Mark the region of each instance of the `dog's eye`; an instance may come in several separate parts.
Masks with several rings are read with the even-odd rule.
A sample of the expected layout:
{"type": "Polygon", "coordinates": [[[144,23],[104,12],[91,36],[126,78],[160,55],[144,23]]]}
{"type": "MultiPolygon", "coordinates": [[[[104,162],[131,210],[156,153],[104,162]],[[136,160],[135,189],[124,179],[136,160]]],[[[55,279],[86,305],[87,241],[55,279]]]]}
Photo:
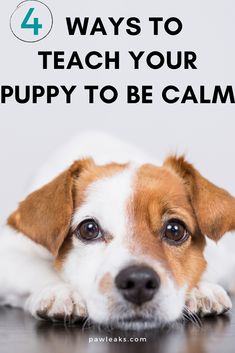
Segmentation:
{"type": "Polygon", "coordinates": [[[86,219],[79,224],[76,230],[76,235],[80,238],[87,241],[92,240],[94,240],[100,238],[102,235],[98,224],[92,219],[86,219]]]}
{"type": "Polygon", "coordinates": [[[168,243],[175,245],[179,245],[188,239],[189,235],[189,233],[185,225],[182,221],[176,219],[172,219],[167,222],[164,228],[164,232],[163,237],[168,243]]]}

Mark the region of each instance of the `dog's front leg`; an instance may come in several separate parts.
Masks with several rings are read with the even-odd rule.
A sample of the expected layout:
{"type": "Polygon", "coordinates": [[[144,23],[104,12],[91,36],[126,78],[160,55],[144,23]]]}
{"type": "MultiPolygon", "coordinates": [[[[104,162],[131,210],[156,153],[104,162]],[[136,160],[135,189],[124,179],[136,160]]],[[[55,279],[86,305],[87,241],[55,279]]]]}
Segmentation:
{"type": "Polygon", "coordinates": [[[8,227],[4,227],[1,234],[0,255],[0,305],[6,305],[23,308],[28,311],[34,316],[38,318],[44,318],[68,320],[74,320],[81,316],[85,316],[85,307],[79,295],[67,284],[62,279],[53,267],[53,259],[49,253],[41,247],[22,235],[17,233],[8,227]]]}
{"type": "Polygon", "coordinates": [[[84,303],[77,291],[76,291],[68,284],[61,282],[53,285],[49,285],[34,293],[28,298],[25,304],[25,309],[31,313],[35,318],[42,319],[48,319],[52,321],[61,321],[69,323],[72,323],[86,317],[87,315],[86,308],[84,303]]]}
{"type": "Polygon", "coordinates": [[[225,290],[220,285],[202,281],[204,282],[200,282],[198,286],[193,288],[187,295],[186,304],[187,309],[189,310],[191,314],[196,314],[202,317],[210,315],[219,315],[224,313],[231,309],[232,303],[230,298],[225,290]]]}

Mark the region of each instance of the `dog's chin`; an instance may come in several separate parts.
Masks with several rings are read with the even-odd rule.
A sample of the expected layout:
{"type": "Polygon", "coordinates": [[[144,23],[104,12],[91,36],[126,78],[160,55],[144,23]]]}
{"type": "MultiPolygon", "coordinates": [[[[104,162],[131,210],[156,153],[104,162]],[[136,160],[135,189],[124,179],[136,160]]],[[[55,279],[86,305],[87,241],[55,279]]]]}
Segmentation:
{"type": "Polygon", "coordinates": [[[121,319],[114,321],[112,326],[118,329],[125,330],[140,330],[153,329],[162,326],[162,324],[152,318],[153,319],[142,317],[131,317],[129,318],[121,319]]]}
{"type": "Polygon", "coordinates": [[[156,318],[152,317],[152,318],[141,316],[135,316],[131,317],[126,317],[122,318],[114,319],[104,324],[105,323],[99,323],[99,326],[110,329],[128,330],[133,331],[147,330],[164,327],[168,325],[168,323],[156,319],[156,318]]]}

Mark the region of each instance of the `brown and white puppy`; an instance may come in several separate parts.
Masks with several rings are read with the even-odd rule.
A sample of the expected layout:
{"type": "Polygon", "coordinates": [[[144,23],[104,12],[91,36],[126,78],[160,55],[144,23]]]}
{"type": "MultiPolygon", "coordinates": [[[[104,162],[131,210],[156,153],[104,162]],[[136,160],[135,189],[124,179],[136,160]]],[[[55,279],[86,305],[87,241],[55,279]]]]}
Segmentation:
{"type": "Polygon", "coordinates": [[[0,240],[0,303],[26,308],[37,318],[48,318],[55,320],[74,321],[82,317],[88,317],[95,323],[124,328],[136,329],[149,328],[170,323],[182,317],[183,312],[205,315],[210,314],[220,314],[231,308],[231,302],[226,292],[220,285],[203,281],[207,266],[204,251],[207,239],[217,241],[227,232],[235,229],[235,199],[227,192],[208,181],[190,164],[182,157],[170,156],[160,167],[152,164],[124,163],[110,163],[98,166],[92,159],[80,159],[51,181],[28,196],[10,216],[0,240]]]}

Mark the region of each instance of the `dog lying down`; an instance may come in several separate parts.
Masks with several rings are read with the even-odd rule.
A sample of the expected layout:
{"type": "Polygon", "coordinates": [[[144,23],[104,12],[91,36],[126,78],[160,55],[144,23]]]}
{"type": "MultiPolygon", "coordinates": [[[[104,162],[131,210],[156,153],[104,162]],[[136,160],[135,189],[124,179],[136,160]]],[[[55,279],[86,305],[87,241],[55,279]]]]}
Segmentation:
{"type": "Polygon", "coordinates": [[[89,132],[78,136],[54,155],[41,170],[32,187],[32,191],[9,217],[6,226],[1,230],[0,243],[0,304],[24,308],[36,318],[74,322],[86,317],[96,324],[127,329],[137,329],[152,328],[172,323],[186,315],[221,315],[231,308],[231,300],[222,285],[228,290],[232,290],[235,268],[235,238],[225,233],[235,229],[235,199],[227,192],[208,181],[190,164],[182,157],[170,156],[161,165],[133,146],[101,133],[89,132]]]}

